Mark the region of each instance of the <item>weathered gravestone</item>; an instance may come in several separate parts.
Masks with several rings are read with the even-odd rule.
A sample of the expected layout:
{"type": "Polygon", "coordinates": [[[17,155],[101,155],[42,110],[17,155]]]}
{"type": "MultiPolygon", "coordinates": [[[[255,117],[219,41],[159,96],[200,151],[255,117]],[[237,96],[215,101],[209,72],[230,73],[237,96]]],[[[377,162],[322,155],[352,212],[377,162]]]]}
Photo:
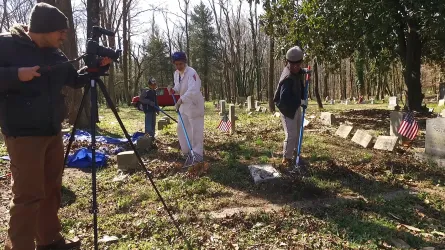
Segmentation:
{"type": "Polygon", "coordinates": [[[374,99],[373,98],[370,100],[370,104],[374,104],[374,99]]]}
{"type": "Polygon", "coordinates": [[[139,149],[146,150],[151,148],[152,146],[153,139],[151,137],[147,137],[143,136],[144,137],[139,138],[136,143],[136,147],[139,149]]]}
{"type": "Polygon", "coordinates": [[[226,101],[224,100],[220,100],[220,112],[219,114],[220,116],[226,114],[226,109],[225,104],[226,106],[226,101]]]}
{"type": "Polygon", "coordinates": [[[438,106],[444,106],[445,104],[445,99],[440,99],[438,102],[438,106]]]}
{"type": "Polygon", "coordinates": [[[260,107],[260,102],[259,101],[255,101],[255,108],[258,109],[256,108],[260,107]]]}
{"type": "Polygon", "coordinates": [[[390,151],[393,151],[399,139],[397,136],[378,136],[376,142],[374,145],[374,149],[390,151]]]}
{"type": "Polygon", "coordinates": [[[254,180],[255,184],[257,184],[274,180],[281,178],[281,174],[271,165],[249,165],[248,168],[252,177],[254,180]]]}
{"type": "Polygon", "coordinates": [[[229,107],[229,118],[231,125],[230,133],[233,134],[236,130],[235,121],[236,123],[235,106],[234,104],[230,104],[229,107]]]}
{"type": "Polygon", "coordinates": [[[134,151],[126,151],[122,152],[117,155],[117,159],[118,169],[125,171],[131,170],[135,170],[140,168],[140,166],[138,160],[138,159],[135,154],[134,151]]]}
{"type": "Polygon", "coordinates": [[[445,157],[445,118],[440,117],[438,118],[428,119],[426,123],[425,149],[425,153],[429,155],[441,157],[445,157]]]}
{"type": "Polygon", "coordinates": [[[254,105],[255,104],[254,99],[252,96],[248,96],[247,99],[247,109],[246,111],[250,112],[255,110],[254,105]]]}
{"type": "Polygon", "coordinates": [[[158,130],[163,130],[164,127],[168,125],[167,121],[163,119],[159,119],[158,122],[158,130]]]}
{"type": "Polygon", "coordinates": [[[326,112],[322,112],[320,116],[321,121],[323,125],[325,125],[330,126],[335,124],[335,117],[332,113],[326,112]]]}
{"type": "Polygon", "coordinates": [[[392,111],[390,114],[390,136],[394,136],[401,137],[401,136],[398,132],[398,130],[403,119],[403,114],[402,112],[392,111]]]}
{"type": "Polygon", "coordinates": [[[398,106],[398,100],[397,96],[392,96],[390,97],[389,98],[389,102],[388,107],[389,109],[393,109],[398,106]]]}
{"type": "Polygon", "coordinates": [[[331,99],[330,102],[331,106],[332,105],[334,104],[334,100],[331,99]]]}
{"type": "Polygon", "coordinates": [[[166,116],[163,116],[161,119],[165,120],[167,123],[168,124],[172,123],[171,122],[170,117],[166,116]]]}
{"type": "Polygon", "coordinates": [[[373,138],[372,135],[371,135],[365,131],[361,130],[357,130],[352,139],[352,141],[364,147],[365,148],[367,148],[371,142],[373,138]]]}
{"type": "Polygon", "coordinates": [[[349,135],[351,132],[353,128],[352,126],[344,125],[345,124],[341,125],[340,126],[337,130],[335,134],[340,137],[346,139],[349,135]]]}

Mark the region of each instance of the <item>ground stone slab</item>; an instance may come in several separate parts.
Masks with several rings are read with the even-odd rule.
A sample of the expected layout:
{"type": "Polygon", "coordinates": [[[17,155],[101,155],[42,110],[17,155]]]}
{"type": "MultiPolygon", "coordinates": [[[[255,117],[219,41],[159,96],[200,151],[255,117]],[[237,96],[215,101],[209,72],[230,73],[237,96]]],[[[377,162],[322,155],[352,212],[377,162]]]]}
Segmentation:
{"type": "Polygon", "coordinates": [[[335,134],[340,137],[346,139],[349,135],[351,132],[353,128],[353,126],[344,125],[340,125],[340,126],[337,130],[335,134]]]}
{"type": "Polygon", "coordinates": [[[137,158],[134,151],[126,151],[122,152],[117,155],[117,159],[118,169],[125,171],[131,170],[135,170],[140,168],[140,166],[137,158]]]}
{"type": "Polygon", "coordinates": [[[399,138],[396,136],[379,136],[376,141],[375,146],[374,144],[374,149],[390,151],[392,152],[394,149],[397,143],[399,138]]]}
{"type": "Polygon", "coordinates": [[[264,182],[270,181],[276,179],[281,178],[281,174],[271,165],[250,165],[248,167],[252,177],[254,180],[255,184],[258,184],[264,182]]]}
{"type": "Polygon", "coordinates": [[[370,134],[362,130],[357,130],[352,139],[352,141],[364,147],[365,148],[367,148],[371,142],[373,138],[370,134]]]}
{"type": "Polygon", "coordinates": [[[330,126],[335,124],[336,120],[335,121],[335,117],[332,113],[326,112],[321,112],[320,118],[323,125],[330,126]]]}

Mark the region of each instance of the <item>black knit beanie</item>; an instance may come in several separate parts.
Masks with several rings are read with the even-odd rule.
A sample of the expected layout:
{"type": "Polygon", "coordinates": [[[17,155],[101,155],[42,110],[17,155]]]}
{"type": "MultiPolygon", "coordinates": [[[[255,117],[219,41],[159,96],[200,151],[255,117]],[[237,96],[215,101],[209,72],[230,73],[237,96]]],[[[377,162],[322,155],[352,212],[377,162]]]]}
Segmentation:
{"type": "Polygon", "coordinates": [[[35,33],[48,33],[70,28],[67,17],[57,8],[51,5],[44,3],[37,3],[34,7],[31,13],[30,21],[29,26],[29,31],[35,33]]]}

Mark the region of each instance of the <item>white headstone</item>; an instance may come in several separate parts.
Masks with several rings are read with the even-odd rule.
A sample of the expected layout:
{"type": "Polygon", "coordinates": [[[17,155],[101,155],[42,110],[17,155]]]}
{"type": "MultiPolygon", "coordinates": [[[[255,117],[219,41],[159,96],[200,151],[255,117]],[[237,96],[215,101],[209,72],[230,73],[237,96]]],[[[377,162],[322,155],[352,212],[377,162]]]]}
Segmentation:
{"type": "Polygon", "coordinates": [[[248,96],[247,99],[247,111],[250,112],[255,110],[254,105],[255,104],[254,99],[252,96],[248,96]]]}
{"type": "Polygon", "coordinates": [[[388,108],[392,109],[396,107],[397,105],[398,107],[398,100],[397,96],[391,96],[390,98],[389,96],[389,101],[388,108]]]}
{"type": "Polygon", "coordinates": [[[440,101],[439,99],[438,106],[444,106],[445,104],[445,99],[441,99],[440,101]]]}
{"type": "Polygon", "coordinates": [[[396,136],[378,136],[376,142],[374,146],[374,149],[384,150],[389,151],[393,151],[397,143],[399,138],[396,136]]]}
{"type": "Polygon", "coordinates": [[[335,117],[332,113],[326,112],[322,112],[320,116],[320,117],[322,124],[329,126],[333,125],[334,123],[335,125],[335,117]]]}
{"type": "Polygon", "coordinates": [[[260,105],[259,101],[255,101],[255,108],[261,107],[260,106],[260,105]]]}
{"type": "Polygon", "coordinates": [[[345,124],[341,125],[340,126],[337,130],[335,134],[338,136],[346,139],[349,135],[351,132],[353,128],[352,126],[344,125],[345,124]]]}
{"type": "Polygon", "coordinates": [[[441,157],[445,157],[445,118],[439,117],[440,118],[427,119],[426,124],[425,148],[425,154],[441,157]]]}
{"type": "Polygon", "coordinates": [[[349,102],[348,99],[346,99],[345,104],[346,105],[348,105],[349,102]]]}
{"type": "Polygon", "coordinates": [[[271,165],[249,165],[248,168],[254,180],[255,184],[265,182],[276,179],[281,178],[281,174],[271,165]]]}
{"type": "Polygon", "coordinates": [[[226,114],[227,110],[226,112],[226,106],[225,108],[226,102],[225,100],[220,100],[220,115],[222,115],[226,114]]]}
{"type": "Polygon", "coordinates": [[[334,100],[331,99],[330,102],[331,106],[332,105],[334,104],[334,100]]]}
{"type": "Polygon", "coordinates": [[[374,99],[371,99],[370,102],[370,104],[374,104],[374,99]]]}
{"type": "Polygon", "coordinates": [[[352,141],[364,147],[365,148],[367,148],[371,142],[373,137],[368,133],[362,130],[357,130],[352,139],[352,141]]]}
{"type": "Polygon", "coordinates": [[[390,136],[396,136],[400,137],[400,134],[397,132],[403,119],[403,114],[402,112],[392,111],[390,114],[390,136]]]}

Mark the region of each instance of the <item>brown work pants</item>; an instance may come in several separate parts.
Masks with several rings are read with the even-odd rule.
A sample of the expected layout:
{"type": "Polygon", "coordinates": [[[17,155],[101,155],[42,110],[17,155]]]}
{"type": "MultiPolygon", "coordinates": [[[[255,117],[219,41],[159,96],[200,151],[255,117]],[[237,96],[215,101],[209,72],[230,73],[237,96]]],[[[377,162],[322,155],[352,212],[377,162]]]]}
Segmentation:
{"type": "Polygon", "coordinates": [[[5,136],[5,140],[10,159],[10,166],[12,177],[12,187],[13,199],[11,203],[8,237],[5,250],[35,250],[35,239],[38,245],[48,245],[61,238],[61,225],[57,214],[61,203],[61,191],[63,167],[64,163],[64,148],[61,133],[55,136],[45,136],[15,137],[5,136]]]}

